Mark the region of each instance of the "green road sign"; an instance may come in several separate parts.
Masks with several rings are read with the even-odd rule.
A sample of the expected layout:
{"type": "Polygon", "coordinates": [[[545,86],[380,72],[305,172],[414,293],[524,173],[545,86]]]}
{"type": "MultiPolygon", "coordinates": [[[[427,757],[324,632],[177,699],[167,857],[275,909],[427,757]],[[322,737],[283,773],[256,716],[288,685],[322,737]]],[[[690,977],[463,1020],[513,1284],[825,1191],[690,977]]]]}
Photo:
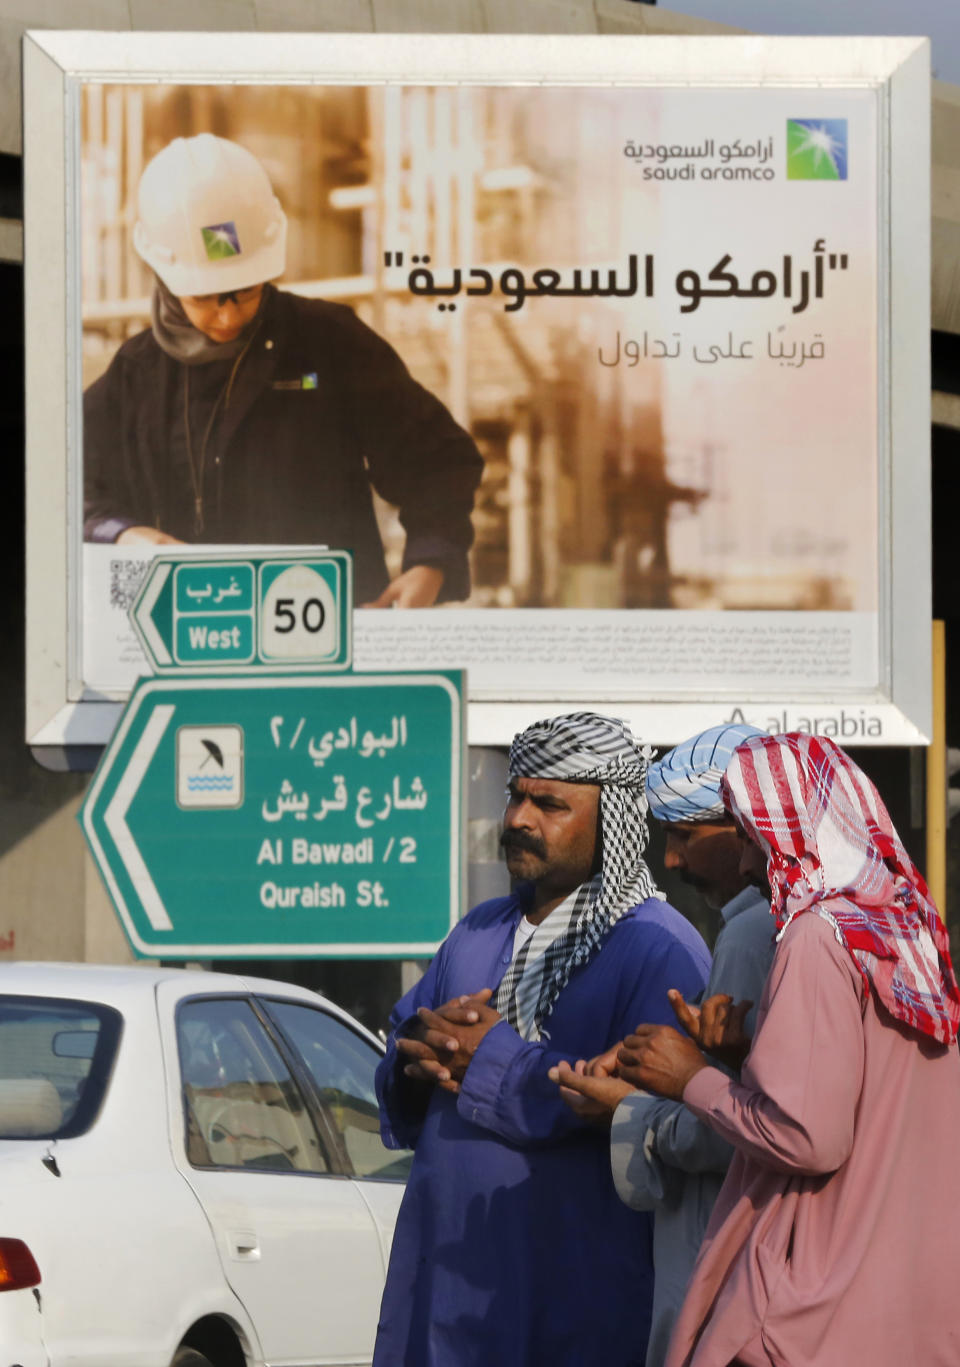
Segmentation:
{"type": "Polygon", "coordinates": [[[157,678],[139,681],[95,774],[80,814],[82,828],[133,949],[140,956],[167,958],[260,957],[408,957],[432,954],[457,919],[461,909],[464,724],[462,675],[446,673],[309,677],[259,675],[245,678],[157,678]]]}
{"type": "Polygon", "coordinates": [[[332,672],[348,670],[352,660],[352,557],[344,550],[253,555],[219,554],[157,556],[131,609],[131,620],[154,671],[160,675],[189,672],[233,674],[267,670],[271,672],[332,672]]]}

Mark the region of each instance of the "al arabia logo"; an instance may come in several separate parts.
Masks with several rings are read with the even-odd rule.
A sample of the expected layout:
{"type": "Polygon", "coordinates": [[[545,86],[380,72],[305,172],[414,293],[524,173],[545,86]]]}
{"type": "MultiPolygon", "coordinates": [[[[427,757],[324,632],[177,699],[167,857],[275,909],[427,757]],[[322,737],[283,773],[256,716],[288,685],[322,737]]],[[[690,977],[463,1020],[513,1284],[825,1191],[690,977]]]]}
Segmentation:
{"type": "Polygon", "coordinates": [[[787,180],[847,180],[847,119],[787,119],[787,180]]]}
{"type": "Polygon", "coordinates": [[[234,222],[228,221],[223,223],[206,226],[201,228],[202,236],[207,258],[212,261],[226,258],[241,254],[241,249],[236,228],[234,222]]]}

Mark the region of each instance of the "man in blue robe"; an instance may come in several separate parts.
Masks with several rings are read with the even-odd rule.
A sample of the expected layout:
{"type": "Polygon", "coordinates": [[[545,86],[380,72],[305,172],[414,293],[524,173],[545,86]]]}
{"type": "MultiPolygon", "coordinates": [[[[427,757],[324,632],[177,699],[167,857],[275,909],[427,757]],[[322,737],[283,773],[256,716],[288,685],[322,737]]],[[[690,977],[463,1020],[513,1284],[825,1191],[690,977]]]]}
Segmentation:
{"type": "Polygon", "coordinates": [[[538,723],[514,738],[502,842],[517,891],[476,907],[448,936],[422,981],[394,1007],[387,1053],[378,1073],[382,1133],[388,1146],[416,1149],[393,1243],[374,1358],[377,1367],[643,1367],[653,1287],[651,1216],[630,1210],[618,1200],[609,1170],[608,1135],[566,1107],[547,1072],[559,1062],[594,1057],[645,1021],[673,1022],[668,989],[695,996],[706,982],[710,956],[695,929],[658,894],[641,855],[647,840],[645,782],[648,754],[622,722],[580,712],[538,723]]]}

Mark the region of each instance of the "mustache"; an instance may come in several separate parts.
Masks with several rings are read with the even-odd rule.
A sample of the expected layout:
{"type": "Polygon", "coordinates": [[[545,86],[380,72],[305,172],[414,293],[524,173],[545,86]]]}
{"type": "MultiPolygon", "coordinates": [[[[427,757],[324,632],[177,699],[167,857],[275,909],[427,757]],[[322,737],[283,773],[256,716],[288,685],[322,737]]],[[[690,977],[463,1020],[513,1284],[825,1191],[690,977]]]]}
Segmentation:
{"type": "Polygon", "coordinates": [[[707,886],[706,881],[691,873],[688,869],[679,870],[679,877],[685,884],[699,890],[707,886]]]}
{"type": "Polygon", "coordinates": [[[518,830],[505,829],[500,837],[500,846],[505,850],[516,849],[530,852],[540,857],[545,857],[546,852],[543,843],[534,836],[518,830]]]}

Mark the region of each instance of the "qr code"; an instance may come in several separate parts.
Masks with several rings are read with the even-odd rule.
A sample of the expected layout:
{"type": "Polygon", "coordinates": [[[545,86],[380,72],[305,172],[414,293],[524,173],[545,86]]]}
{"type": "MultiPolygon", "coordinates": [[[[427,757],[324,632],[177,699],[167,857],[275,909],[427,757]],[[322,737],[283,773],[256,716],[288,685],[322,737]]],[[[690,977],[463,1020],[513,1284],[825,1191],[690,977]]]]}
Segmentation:
{"type": "Polygon", "coordinates": [[[151,563],[149,560],[115,559],[110,561],[110,606],[127,613],[132,606],[151,563]]]}

